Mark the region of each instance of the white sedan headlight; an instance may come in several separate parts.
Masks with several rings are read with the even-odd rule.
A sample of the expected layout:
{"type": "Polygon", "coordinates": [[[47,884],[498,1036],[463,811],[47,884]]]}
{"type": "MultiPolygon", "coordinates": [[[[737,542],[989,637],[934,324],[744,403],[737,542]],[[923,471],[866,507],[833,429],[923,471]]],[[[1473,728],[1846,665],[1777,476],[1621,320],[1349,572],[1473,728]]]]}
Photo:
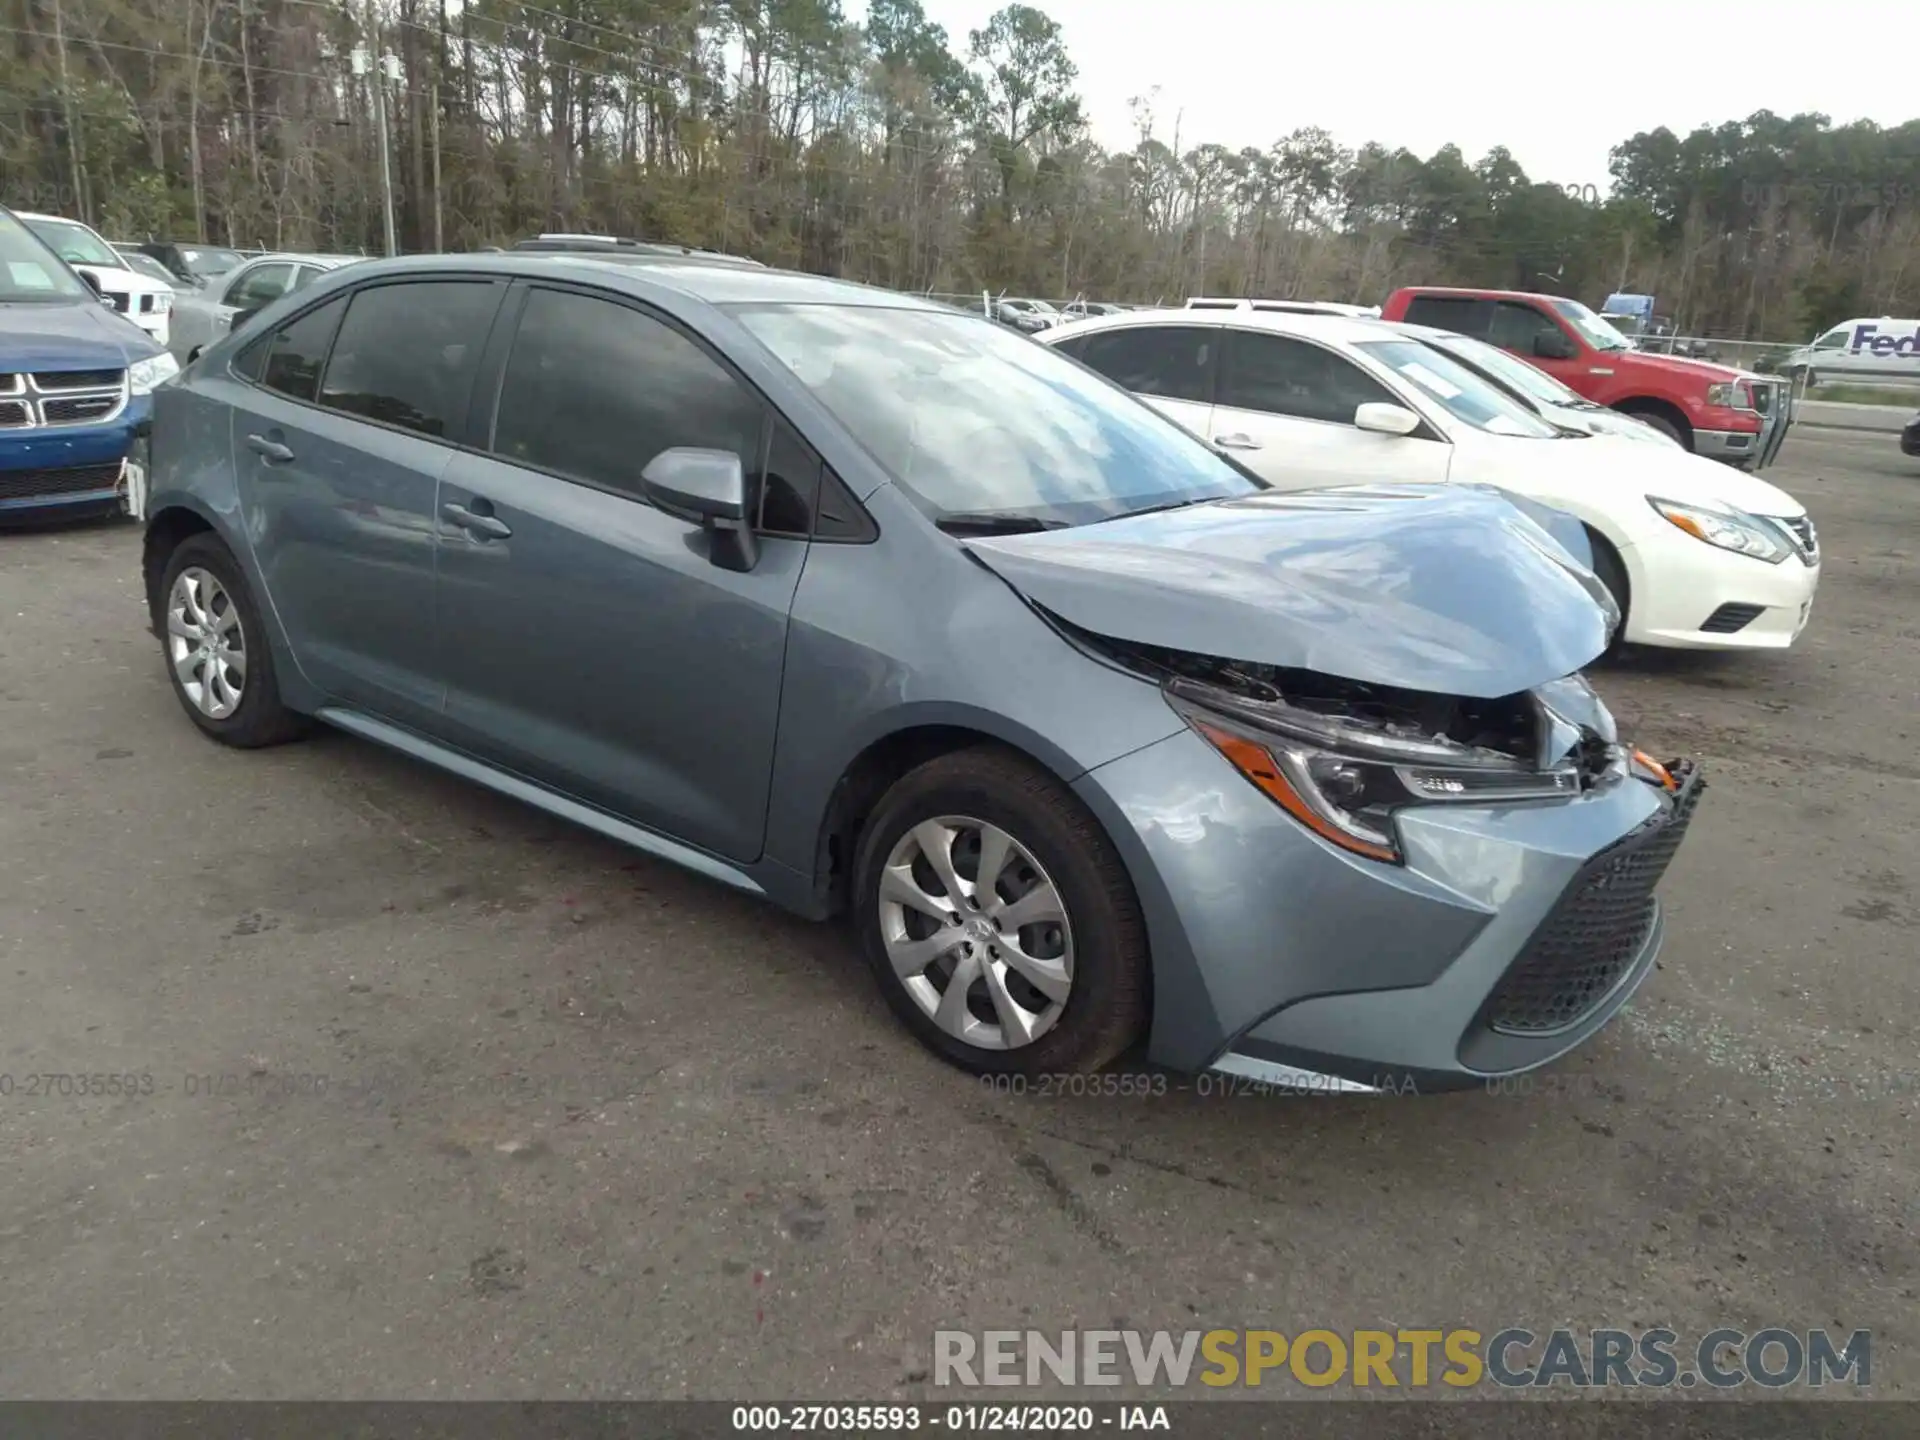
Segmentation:
{"type": "Polygon", "coordinates": [[[1721,511],[1648,496],[1650,505],[1674,526],[1708,544],[1775,564],[1782,562],[1792,553],[1791,547],[1775,528],[1756,518],[1732,511],[1721,511]]]}
{"type": "Polygon", "coordinates": [[[133,364],[129,370],[129,380],[132,394],[136,396],[150,395],[157,387],[180,372],[179,363],[171,353],[163,352],[153,357],[133,364]]]}

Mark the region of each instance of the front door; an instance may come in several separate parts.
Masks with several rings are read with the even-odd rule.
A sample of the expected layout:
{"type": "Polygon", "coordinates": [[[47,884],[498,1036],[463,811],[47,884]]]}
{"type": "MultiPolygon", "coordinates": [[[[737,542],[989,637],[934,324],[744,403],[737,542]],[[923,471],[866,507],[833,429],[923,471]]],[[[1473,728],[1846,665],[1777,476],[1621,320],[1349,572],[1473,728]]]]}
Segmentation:
{"type": "Polygon", "coordinates": [[[473,375],[504,283],[437,280],[369,287],[309,311],[260,341],[240,363],[257,381],[241,390],[232,411],[231,443],[246,531],[272,604],[302,673],[338,702],[418,728],[432,729],[444,690],[434,668],[435,516],[439,480],[465,424],[473,375]]]}
{"type": "Polygon", "coordinates": [[[1293,490],[1379,482],[1444,482],[1448,476],[1451,446],[1423,434],[1396,436],[1363,431],[1353,424],[1358,406],[1369,403],[1403,404],[1395,395],[1349,360],[1327,347],[1296,337],[1261,331],[1228,329],[1209,435],[1213,446],[1235,457],[1277,488],[1293,490]]]}
{"type": "Polygon", "coordinates": [[[530,287],[503,371],[489,455],[457,455],[441,486],[439,620],[449,737],[491,762],[716,855],[750,863],[762,850],[789,614],[807,551],[807,519],[820,472],[819,459],[706,349],[666,321],[621,300],[584,290],[530,287]],[[712,563],[706,533],[640,499],[639,475],[653,455],[678,445],[733,450],[762,488],[762,538],[755,568],[743,574],[712,563]]]}

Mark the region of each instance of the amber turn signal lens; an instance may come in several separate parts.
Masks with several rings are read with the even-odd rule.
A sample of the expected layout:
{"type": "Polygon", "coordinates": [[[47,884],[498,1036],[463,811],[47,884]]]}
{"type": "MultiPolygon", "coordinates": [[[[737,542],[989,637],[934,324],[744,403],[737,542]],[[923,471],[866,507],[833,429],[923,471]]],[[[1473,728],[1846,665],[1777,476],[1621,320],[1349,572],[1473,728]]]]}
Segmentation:
{"type": "Polygon", "coordinates": [[[1635,749],[1632,753],[1633,760],[1648,771],[1668,791],[1678,790],[1678,782],[1667,768],[1643,750],[1635,749]]]}
{"type": "Polygon", "coordinates": [[[1195,728],[1249,781],[1301,823],[1325,839],[1353,853],[1378,861],[1397,862],[1400,857],[1393,849],[1356,837],[1327,820],[1293,787],[1267,749],[1255,742],[1203,723],[1195,722],[1195,728]]]}

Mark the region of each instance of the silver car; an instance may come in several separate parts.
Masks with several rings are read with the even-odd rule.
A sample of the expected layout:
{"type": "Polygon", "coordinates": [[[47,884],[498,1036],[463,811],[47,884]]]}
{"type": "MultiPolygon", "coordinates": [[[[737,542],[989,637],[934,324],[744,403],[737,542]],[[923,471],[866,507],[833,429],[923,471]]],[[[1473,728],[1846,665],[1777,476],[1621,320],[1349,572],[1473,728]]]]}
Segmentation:
{"type": "Polygon", "coordinates": [[[1498,493],[1463,485],[1276,492],[1087,368],[994,324],[902,295],[816,277],[691,260],[492,254],[367,261],[285,296],[157,395],[144,566],[153,627],[185,716],[215,741],[247,748],[291,740],[319,720],[810,917],[845,916],[894,1012],[934,1052],[973,1071],[1022,1077],[1093,1069],[1141,1044],[1149,1062],[1288,1086],[1397,1089],[1470,1085],[1552,1060],[1597,1032],[1653,970],[1663,927],[1654,891],[1702,791],[1697,770],[1632,751],[1579,671],[1607,644],[1605,591],[1569,549],[1498,493]]]}
{"type": "Polygon", "coordinates": [[[190,363],[202,350],[228,333],[236,315],[251,315],[283,295],[299,291],[321,275],[362,257],[318,254],[271,253],[253,258],[210,280],[202,288],[181,290],[175,299],[169,347],[182,364],[190,363]]]}

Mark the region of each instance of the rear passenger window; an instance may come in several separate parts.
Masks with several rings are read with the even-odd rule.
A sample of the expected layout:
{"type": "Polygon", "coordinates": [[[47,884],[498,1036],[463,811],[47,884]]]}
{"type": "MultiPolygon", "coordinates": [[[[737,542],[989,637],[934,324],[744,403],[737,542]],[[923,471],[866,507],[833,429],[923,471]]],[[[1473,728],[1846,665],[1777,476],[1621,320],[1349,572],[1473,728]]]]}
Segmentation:
{"type": "Polygon", "coordinates": [[[484,281],[410,281],[362,289],[352,296],[326,371],[319,402],[327,407],[438,438],[454,437],[463,429],[480,355],[503,287],[484,281]]]}
{"type": "Polygon", "coordinates": [[[1219,330],[1206,326],[1130,326],[1090,334],[1075,358],[1126,389],[1141,395],[1211,404],[1212,368],[1219,330]]]}
{"type": "Polygon", "coordinates": [[[243,373],[257,377],[265,387],[298,400],[312,402],[316,398],[321,375],[331,341],[347,306],[344,298],[328,302],[300,316],[248,349],[247,356],[261,355],[264,363],[257,369],[242,358],[243,373]]]}
{"type": "MultiPolygon", "coordinates": [[[[749,478],[760,472],[767,408],[696,344],[669,326],[627,306],[570,292],[536,289],[529,294],[503,378],[492,449],[503,458],[638,496],[642,469],[661,451],[679,446],[718,449],[736,452],[749,478]]],[[[798,507],[810,506],[819,464],[791,433],[776,447],[780,484],[764,487],[773,512],[762,517],[803,535],[808,527],[798,507]]]]}
{"type": "Polygon", "coordinates": [[[1469,297],[1421,295],[1410,300],[1404,319],[1408,323],[1449,330],[1485,339],[1491,321],[1493,306],[1487,301],[1469,297]]]}

